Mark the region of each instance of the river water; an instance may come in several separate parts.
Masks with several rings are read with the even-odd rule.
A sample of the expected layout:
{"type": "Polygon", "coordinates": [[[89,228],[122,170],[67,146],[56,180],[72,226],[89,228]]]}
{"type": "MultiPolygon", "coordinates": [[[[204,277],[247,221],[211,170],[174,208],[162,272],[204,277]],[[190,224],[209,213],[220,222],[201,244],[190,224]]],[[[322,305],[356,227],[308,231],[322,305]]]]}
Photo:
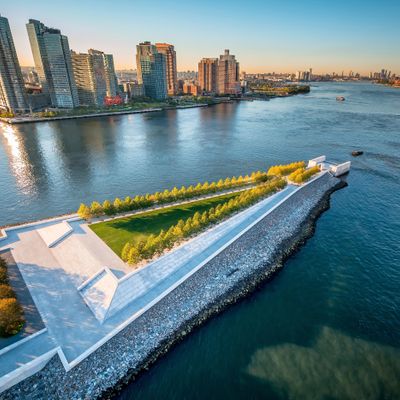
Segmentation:
{"type": "Polygon", "coordinates": [[[120,399],[385,399],[400,398],[400,90],[366,83],[324,83],[313,86],[310,94],[265,102],[246,102],[204,108],[136,115],[9,126],[0,125],[0,226],[50,216],[75,210],[80,203],[147,192],[264,169],[273,164],[314,157],[323,154],[336,161],[352,160],[352,170],[348,178],[349,186],[333,195],[330,209],[318,220],[316,233],[275,278],[252,296],[230,308],[198,329],[159,361],[121,394],[120,399]],[[350,151],[361,148],[365,153],[361,157],[351,158],[350,151]],[[335,101],[337,95],[345,96],[346,102],[335,101]]]}

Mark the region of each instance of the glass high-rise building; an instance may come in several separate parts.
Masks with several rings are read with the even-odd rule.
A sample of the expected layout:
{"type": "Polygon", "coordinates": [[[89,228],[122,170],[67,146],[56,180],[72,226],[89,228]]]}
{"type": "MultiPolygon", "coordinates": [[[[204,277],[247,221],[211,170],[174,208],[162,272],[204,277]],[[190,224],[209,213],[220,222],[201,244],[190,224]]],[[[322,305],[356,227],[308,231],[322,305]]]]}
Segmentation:
{"type": "Polygon", "coordinates": [[[176,52],[173,45],[165,43],[156,43],[156,47],[158,52],[164,54],[166,58],[166,69],[167,91],[169,96],[173,96],[177,94],[177,69],[176,56],[176,52]]]}
{"type": "Polygon", "coordinates": [[[138,82],[144,86],[144,91],[146,96],[159,100],[166,99],[168,94],[167,91],[166,66],[166,56],[163,54],[158,52],[156,46],[151,44],[150,42],[144,42],[137,45],[137,52],[136,57],[138,82]]]}
{"type": "Polygon", "coordinates": [[[28,110],[24,83],[11,32],[8,20],[7,18],[0,16],[0,108],[12,112],[23,112],[28,110]]]}
{"type": "Polygon", "coordinates": [[[49,94],[52,106],[60,108],[73,108],[79,105],[78,94],[73,74],[70,50],[67,36],[61,34],[59,29],[49,28],[39,21],[30,19],[27,28],[36,70],[42,87],[43,93],[49,94]]]}
{"type": "Polygon", "coordinates": [[[118,89],[118,85],[115,70],[113,56],[112,54],[104,54],[103,52],[103,58],[106,77],[107,95],[113,97],[117,95],[119,90],[118,89]]]}

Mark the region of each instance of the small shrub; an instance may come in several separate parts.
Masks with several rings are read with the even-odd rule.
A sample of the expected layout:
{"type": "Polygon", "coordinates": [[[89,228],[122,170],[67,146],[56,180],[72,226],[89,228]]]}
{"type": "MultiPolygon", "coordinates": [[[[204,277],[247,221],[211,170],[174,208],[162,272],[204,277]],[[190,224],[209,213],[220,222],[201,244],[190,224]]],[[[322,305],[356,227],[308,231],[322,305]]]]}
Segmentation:
{"type": "Polygon", "coordinates": [[[0,299],[11,298],[15,298],[15,294],[11,287],[5,284],[0,284],[0,299]]]}
{"type": "Polygon", "coordinates": [[[0,266],[0,284],[8,284],[8,280],[7,271],[5,267],[0,266]]]}
{"type": "Polygon", "coordinates": [[[16,334],[20,330],[23,325],[24,320],[21,306],[19,304],[15,298],[8,298],[4,299],[0,299],[0,336],[8,336],[16,334]]]}

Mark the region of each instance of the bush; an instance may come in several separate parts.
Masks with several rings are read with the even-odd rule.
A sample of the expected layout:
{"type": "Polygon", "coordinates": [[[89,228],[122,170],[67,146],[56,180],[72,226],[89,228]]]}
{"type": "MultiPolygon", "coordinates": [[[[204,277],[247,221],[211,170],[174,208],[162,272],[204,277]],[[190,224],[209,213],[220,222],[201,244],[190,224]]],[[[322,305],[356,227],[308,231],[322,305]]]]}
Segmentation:
{"type": "Polygon", "coordinates": [[[0,284],[8,284],[8,279],[7,272],[6,268],[0,266],[0,284]]]}
{"type": "Polygon", "coordinates": [[[5,284],[0,284],[0,299],[11,298],[15,298],[15,294],[11,287],[9,285],[5,284]]]}
{"type": "Polygon", "coordinates": [[[24,320],[21,306],[19,304],[15,298],[8,298],[4,299],[0,299],[0,336],[8,336],[16,334],[22,328],[24,320]]]}

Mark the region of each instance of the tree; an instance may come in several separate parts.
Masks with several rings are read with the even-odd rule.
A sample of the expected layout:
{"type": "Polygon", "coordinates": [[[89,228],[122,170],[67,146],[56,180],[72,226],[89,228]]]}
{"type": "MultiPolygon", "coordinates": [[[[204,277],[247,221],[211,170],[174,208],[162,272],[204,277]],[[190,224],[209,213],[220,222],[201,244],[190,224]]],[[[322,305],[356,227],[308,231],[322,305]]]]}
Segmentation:
{"type": "Polygon", "coordinates": [[[129,260],[129,253],[133,246],[130,242],[127,242],[124,246],[121,253],[121,259],[126,262],[129,260]]]}
{"type": "Polygon", "coordinates": [[[85,219],[89,219],[91,216],[91,211],[89,207],[83,203],[81,203],[79,208],[78,210],[78,214],[81,218],[85,219]]]}
{"type": "Polygon", "coordinates": [[[110,215],[114,214],[114,208],[110,201],[106,200],[103,203],[103,210],[106,215],[110,215]]]}
{"type": "Polygon", "coordinates": [[[94,200],[91,204],[90,209],[90,214],[94,216],[99,216],[103,214],[103,210],[102,207],[99,202],[95,201],[94,200]]]}
{"type": "Polygon", "coordinates": [[[131,210],[132,202],[132,200],[130,196],[126,196],[124,200],[124,204],[123,206],[125,211],[131,210]]]}
{"type": "Polygon", "coordinates": [[[137,263],[141,260],[141,256],[139,251],[137,247],[133,246],[132,246],[128,254],[128,258],[127,260],[129,264],[133,265],[137,263]]]}
{"type": "Polygon", "coordinates": [[[118,198],[115,198],[113,205],[116,211],[116,212],[120,212],[124,211],[124,204],[121,199],[117,197],[118,198]]]}

